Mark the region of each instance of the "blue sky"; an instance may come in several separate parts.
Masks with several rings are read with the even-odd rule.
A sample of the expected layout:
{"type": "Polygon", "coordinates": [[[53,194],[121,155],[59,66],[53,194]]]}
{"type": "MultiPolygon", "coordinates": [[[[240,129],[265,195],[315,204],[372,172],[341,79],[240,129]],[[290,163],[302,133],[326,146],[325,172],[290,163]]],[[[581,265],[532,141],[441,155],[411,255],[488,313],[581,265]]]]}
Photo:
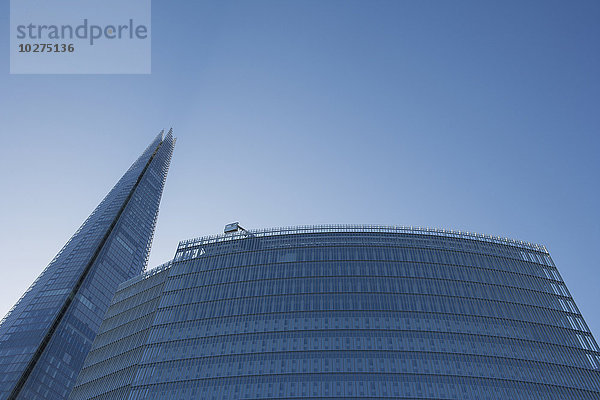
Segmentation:
{"type": "MultiPolygon", "coordinates": [[[[8,34],[0,42],[3,70],[0,76],[0,118],[2,122],[4,183],[0,200],[0,269],[0,314],[5,314],[160,129],[173,127],[178,140],[163,199],[149,266],[171,259],[179,240],[221,232],[226,223],[238,220],[247,228],[324,223],[366,223],[451,228],[509,237],[546,245],[596,338],[600,338],[600,297],[597,253],[600,240],[599,182],[600,122],[600,2],[369,1],[223,2],[155,1],[152,9],[152,75],[9,75],[8,34]]],[[[8,2],[4,3],[0,21],[8,32],[8,2]]]]}

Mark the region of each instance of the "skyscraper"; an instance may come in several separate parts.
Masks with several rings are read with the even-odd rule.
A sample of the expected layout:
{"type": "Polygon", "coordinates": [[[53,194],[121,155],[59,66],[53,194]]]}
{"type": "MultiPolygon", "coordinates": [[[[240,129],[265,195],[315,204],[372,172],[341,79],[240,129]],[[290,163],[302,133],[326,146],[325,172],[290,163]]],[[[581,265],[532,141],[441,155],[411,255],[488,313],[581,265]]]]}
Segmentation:
{"type": "Polygon", "coordinates": [[[545,246],[489,236],[449,231],[400,227],[336,225],[237,231],[228,225],[228,233],[180,242],[174,260],[121,284],[110,306],[71,396],[71,400],[106,399],[319,399],[348,398],[507,399],[600,399],[600,352],[545,246]]]}
{"type": "Polygon", "coordinates": [[[175,142],[171,130],[165,137],[160,133],[133,164],[0,323],[0,399],[67,399],[118,284],[141,273],[146,265],[152,240],[161,197],[175,142]]]}

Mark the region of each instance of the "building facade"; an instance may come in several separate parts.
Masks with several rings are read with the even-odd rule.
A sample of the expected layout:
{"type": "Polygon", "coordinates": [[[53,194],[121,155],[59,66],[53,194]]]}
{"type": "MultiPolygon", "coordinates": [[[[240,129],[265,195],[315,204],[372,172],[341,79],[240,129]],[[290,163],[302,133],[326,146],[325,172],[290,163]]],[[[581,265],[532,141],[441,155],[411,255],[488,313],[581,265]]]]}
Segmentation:
{"type": "Polygon", "coordinates": [[[600,399],[600,350],[544,246],[505,239],[450,231],[396,227],[339,225],[242,231],[180,242],[174,260],[120,285],[107,313],[70,398],[74,400],[87,399],[328,399],[391,398],[466,399],[600,399]]]}
{"type": "Polygon", "coordinates": [[[175,142],[171,131],[163,138],[162,131],[139,157],[0,323],[0,399],[67,399],[98,330],[103,317],[119,284],[141,273],[146,265],[152,240],[161,197],[175,142]]]}

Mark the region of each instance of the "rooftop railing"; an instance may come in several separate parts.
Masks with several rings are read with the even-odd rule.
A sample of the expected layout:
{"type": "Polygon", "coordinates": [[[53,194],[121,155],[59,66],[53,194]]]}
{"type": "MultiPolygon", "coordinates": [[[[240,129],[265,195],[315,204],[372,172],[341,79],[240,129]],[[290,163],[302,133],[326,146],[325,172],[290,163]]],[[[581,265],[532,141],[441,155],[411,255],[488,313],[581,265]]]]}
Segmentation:
{"type": "Polygon", "coordinates": [[[252,230],[223,234],[213,235],[189,239],[179,242],[177,251],[196,246],[242,239],[250,237],[265,237],[298,234],[321,233],[385,233],[408,234],[434,236],[474,240],[512,246],[523,249],[536,251],[549,254],[545,246],[538,244],[500,237],[469,232],[441,229],[406,226],[362,225],[352,225],[334,224],[332,225],[314,225],[283,227],[252,230]]]}

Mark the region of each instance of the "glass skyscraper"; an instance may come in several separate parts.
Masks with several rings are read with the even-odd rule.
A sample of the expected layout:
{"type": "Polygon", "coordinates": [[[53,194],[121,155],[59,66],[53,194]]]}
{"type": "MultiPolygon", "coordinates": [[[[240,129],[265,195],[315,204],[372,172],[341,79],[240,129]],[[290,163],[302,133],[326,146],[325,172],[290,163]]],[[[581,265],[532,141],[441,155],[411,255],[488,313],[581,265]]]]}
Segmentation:
{"type": "Polygon", "coordinates": [[[146,266],[164,184],[172,155],[175,141],[170,130],[164,138],[162,131],[139,157],[0,323],[0,399],[66,399],[69,395],[116,289],[119,284],[141,273],[146,266]]]}
{"type": "Polygon", "coordinates": [[[600,351],[545,247],[502,238],[450,231],[399,227],[339,225],[239,231],[180,242],[174,260],[119,285],[70,398],[74,400],[87,399],[360,399],[426,398],[431,399],[600,399],[600,351]]]}

